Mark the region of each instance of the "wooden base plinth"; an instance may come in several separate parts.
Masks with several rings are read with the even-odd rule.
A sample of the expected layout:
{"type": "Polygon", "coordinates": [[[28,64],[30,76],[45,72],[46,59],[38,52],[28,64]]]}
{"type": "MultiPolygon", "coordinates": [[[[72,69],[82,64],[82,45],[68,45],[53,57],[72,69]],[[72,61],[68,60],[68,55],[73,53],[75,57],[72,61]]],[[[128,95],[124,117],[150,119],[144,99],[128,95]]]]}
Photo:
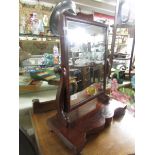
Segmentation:
{"type": "Polygon", "coordinates": [[[56,100],[52,100],[44,102],[41,102],[37,99],[35,99],[31,102],[33,102],[33,112],[36,113],[41,113],[53,110],[57,109],[56,108],[56,100]]]}
{"type": "Polygon", "coordinates": [[[87,135],[96,133],[104,129],[105,125],[105,119],[101,114],[101,112],[102,108],[98,109],[96,108],[95,110],[82,117],[78,119],[68,127],[65,127],[61,122],[57,116],[57,115],[47,120],[47,123],[51,131],[54,131],[55,133],[66,145],[68,147],[72,150],[75,155],[80,154],[80,153],[84,146],[87,140],[86,137],[87,135]]]}

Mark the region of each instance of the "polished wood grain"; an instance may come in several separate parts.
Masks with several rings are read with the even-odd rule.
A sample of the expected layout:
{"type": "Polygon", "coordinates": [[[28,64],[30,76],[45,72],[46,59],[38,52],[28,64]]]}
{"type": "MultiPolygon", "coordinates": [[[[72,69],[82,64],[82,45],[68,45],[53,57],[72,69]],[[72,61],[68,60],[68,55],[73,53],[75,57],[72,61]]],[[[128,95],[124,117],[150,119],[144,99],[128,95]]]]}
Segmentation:
{"type": "Polygon", "coordinates": [[[33,108],[33,113],[41,113],[53,110],[57,109],[56,108],[56,100],[52,100],[43,102],[40,102],[39,99],[34,99],[32,100],[33,108]]]}
{"type": "MultiPolygon", "coordinates": [[[[98,134],[87,138],[87,142],[84,148],[81,153],[83,155],[126,155],[131,154],[135,152],[135,143],[134,122],[134,118],[128,114],[128,112],[127,111],[125,115],[122,119],[118,120],[113,120],[113,121],[110,127],[105,129],[98,134]]],[[[50,132],[47,125],[47,119],[56,114],[56,111],[51,111],[46,113],[38,114],[32,114],[32,120],[38,147],[40,151],[41,155],[72,155],[72,152],[65,145],[57,136],[54,132],[50,132]]]]}
{"type": "MultiPolygon", "coordinates": [[[[52,110],[56,110],[56,101],[54,100],[47,101],[45,102],[41,102],[37,99],[35,99],[32,101],[33,103],[32,102],[33,106],[33,112],[36,113],[42,113],[52,110]]],[[[77,98],[81,99],[79,100],[84,100],[87,96],[84,95],[84,91],[80,92],[79,92],[73,95],[77,95],[77,98]]],[[[131,85],[131,84],[128,80],[128,82],[121,84],[119,84],[119,88],[124,87],[125,87],[129,88],[131,85]]],[[[74,106],[76,106],[77,101],[78,103],[77,99],[73,99],[75,100],[71,100],[71,105],[74,110],[74,106]]],[[[110,94],[110,87],[107,87],[106,92],[106,94],[110,94]]],[[[88,105],[89,104],[85,105],[88,106],[88,105]]]]}
{"type": "MultiPolygon", "coordinates": [[[[69,74],[68,53],[67,31],[64,27],[67,27],[67,22],[68,20],[92,25],[98,26],[102,28],[106,31],[106,34],[107,34],[108,27],[107,25],[99,23],[92,21],[82,19],[78,17],[71,16],[65,15],[61,15],[60,18],[59,28],[60,32],[61,50],[62,48],[61,55],[61,68],[59,73],[60,75],[60,82],[57,93],[56,98],[56,106],[57,112],[55,116],[50,117],[50,119],[48,119],[48,123],[49,129],[55,132],[55,133],[64,143],[67,146],[72,150],[74,154],[79,154],[82,150],[84,146],[86,143],[86,135],[93,132],[98,132],[102,129],[104,129],[105,123],[105,118],[101,115],[102,107],[97,108],[97,106],[94,111],[89,112],[88,109],[85,109],[86,113],[84,116],[80,117],[76,114],[79,114],[80,112],[79,109],[88,102],[96,98],[100,95],[103,95],[106,85],[106,76],[104,73],[103,82],[103,91],[89,98],[87,97],[84,101],[80,101],[80,97],[79,96],[76,105],[72,109],[71,105],[72,106],[70,102],[70,91],[69,74]],[[73,117],[74,115],[75,117],[74,121],[72,121],[73,117]],[[76,110],[79,111],[79,112],[76,112],[76,110]]],[[[104,55],[105,60],[104,60],[106,63],[106,51],[104,55]]],[[[105,41],[107,37],[107,36],[108,35],[105,35],[105,41]]],[[[106,67],[104,67],[105,71],[106,67]]],[[[106,46],[105,51],[107,48],[106,46]]]]}
{"type": "Polygon", "coordinates": [[[100,109],[98,108],[79,118],[77,114],[74,122],[70,123],[68,127],[65,127],[65,126],[61,124],[61,120],[59,120],[57,116],[48,119],[48,125],[52,132],[53,130],[59,138],[63,141],[66,146],[72,150],[73,154],[78,155],[79,155],[85,145],[87,140],[86,136],[90,134],[96,133],[104,129],[105,125],[105,119],[101,114],[101,106],[100,109]]]}

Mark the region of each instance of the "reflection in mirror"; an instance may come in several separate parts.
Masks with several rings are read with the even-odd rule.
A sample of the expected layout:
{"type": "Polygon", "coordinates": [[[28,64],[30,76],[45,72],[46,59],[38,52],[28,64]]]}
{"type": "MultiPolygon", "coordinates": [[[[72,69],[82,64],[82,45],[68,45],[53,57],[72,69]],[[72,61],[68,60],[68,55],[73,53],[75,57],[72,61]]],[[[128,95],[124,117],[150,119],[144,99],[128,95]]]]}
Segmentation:
{"type": "Polygon", "coordinates": [[[67,20],[67,35],[68,49],[69,73],[70,83],[71,105],[73,105],[95,95],[103,90],[104,68],[104,63],[105,45],[106,31],[103,27],[82,23],[67,20]]]}

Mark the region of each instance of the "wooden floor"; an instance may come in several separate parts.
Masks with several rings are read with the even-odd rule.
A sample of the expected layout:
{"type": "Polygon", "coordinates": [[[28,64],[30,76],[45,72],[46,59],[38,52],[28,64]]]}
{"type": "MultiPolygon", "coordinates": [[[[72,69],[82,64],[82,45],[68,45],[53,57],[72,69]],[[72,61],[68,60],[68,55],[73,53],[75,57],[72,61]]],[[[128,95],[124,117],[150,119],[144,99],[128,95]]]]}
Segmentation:
{"type": "MultiPolygon", "coordinates": [[[[134,118],[131,116],[126,112],[125,116],[119,121],[113,121],[110,127],[106,129],[99,134],[88,137],[88,141],[85,147],[81,153],[83,155],[126,155],[131,154],[135,152],[135,148],[134,122],[134,118]]],[[[49,132],[48,127],[46,122],[48,118],[55,114],[56,111],[51,111],[51,112],[40,114],[32,114],[32,120],[36,138],[41,155],[72,155],[72,153],[64,144],[53,132],[49,132]]]]}

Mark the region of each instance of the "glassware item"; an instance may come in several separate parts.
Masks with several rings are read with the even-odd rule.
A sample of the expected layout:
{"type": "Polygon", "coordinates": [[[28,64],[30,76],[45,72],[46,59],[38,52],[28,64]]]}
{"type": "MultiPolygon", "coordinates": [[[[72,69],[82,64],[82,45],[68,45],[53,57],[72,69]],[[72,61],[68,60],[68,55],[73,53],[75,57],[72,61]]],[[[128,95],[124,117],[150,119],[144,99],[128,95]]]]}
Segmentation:
{"type": "Polygon", "coordinates": [[[39,18],[38,29],[39,33],[44,33],[44,28],[43,21],[40,19],[39,18]]]}
{"type": "Polygon", "coordinates": [[[48,17],[49,16],[45,15],[43,17],[43,22],[44,26],[48,26],[48,17]]]}
{"type": "Polygon", "coordinates": [[[55,57],[59,56],[59,54],[58,47],[55,45],[54,44],[53,50],[53,54],[55,57]]]}

